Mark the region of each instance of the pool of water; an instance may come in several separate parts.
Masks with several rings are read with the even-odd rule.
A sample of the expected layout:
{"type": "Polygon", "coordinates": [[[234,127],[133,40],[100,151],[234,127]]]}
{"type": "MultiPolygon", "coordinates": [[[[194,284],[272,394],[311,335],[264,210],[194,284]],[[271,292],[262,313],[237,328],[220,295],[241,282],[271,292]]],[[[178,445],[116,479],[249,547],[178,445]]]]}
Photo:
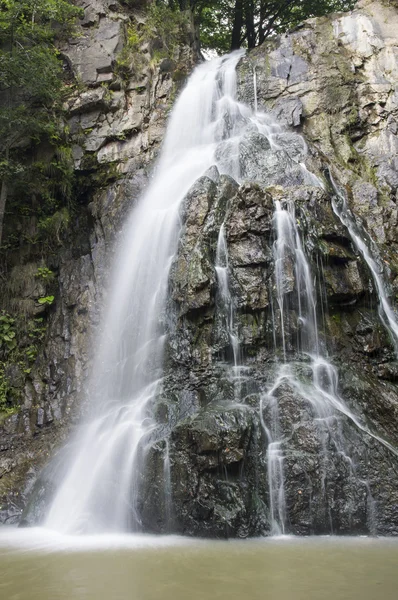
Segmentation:
{"type": "Polygon", "coordinates": [[[0,534],[0,600],[261,600],[398,600],[398,540],[370,538],[280,538],[225,542],[192,540],[176,537],[126,536],[65,537],[41,529],[23,530],[1,529],[0,534]]]}

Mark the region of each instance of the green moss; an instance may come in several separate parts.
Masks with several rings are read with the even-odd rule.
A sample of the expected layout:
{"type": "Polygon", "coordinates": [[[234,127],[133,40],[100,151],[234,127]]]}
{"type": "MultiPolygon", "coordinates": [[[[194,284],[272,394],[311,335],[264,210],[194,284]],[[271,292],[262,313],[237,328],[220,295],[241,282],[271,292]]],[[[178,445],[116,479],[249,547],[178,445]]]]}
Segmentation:
{"type": "Polygon", "coordinates": [[[186,79],[187,75],[187,71],[184,69],[178,68],[174,70],[172,74],[172,78],[173,82],[178,83],[182,82],[186,79]]]}
{"type": "Polygon", "coordinates": [[[300,57],[307,62],[311,62],[313,54],[310,49],[307,45],[303,45],[303,40],[299,37],[293,37],[292,40],[293,53],[300,57]]]}
{"type": "Polygon", "coordinates": [[[45,335],[46,323],[44,317],[27,319],[20,315],[11,315],[1,310],[0,317],[0,420],[18,411],[23,395],[23,390],[39,351],[45,335]]]}
{"type": "Polygon", "coordinates": [[[167,48],[163,48],[159,49],[154,49],[151,54],[151,59],[150,64],[152,68],[164,60],[168,58],[170,58],[169,52],[167,48]]]}
{"type": "Polygon", "coordinates": [[[14,412],[18,412],[18,407],[14,404],[18,399],[13,392],[13,389],[10,384],[8,377],[6,376],[6,372],[7,364],[0,362],[0,420],[1,417],[5,418],[14,412]]]}
{"type": "Polygon", "coordinates": [[[336,76],[337,77],[329,78],[323,90],[323,98],[325,107],[330,114],[338,113],[352,102],[351,95],[351,87],[343,85],[340,77],[336,76]]]}
{"type": "Polygon", "coordinates": [[[90,159],[84,163],[85,173],[80,174],[79,179],[80,192],[83,194],[88,194],[91,198],[96,190],[105,188],[111,183],[119,179],[120,175],[117,167],[117,163],[112,163],[100,165],[98,163],[95,155],[89,155],[85,157],[90,159]]]}
{"type": "Polygon", "coordinates": [[[17,408],[15,407],[13,408],[7,408],[0,412],[0,425],[2,425],[6,419],[12,415],[12,414],[16,414],[19,412],[17,408]]]}
{"type": "Polygon", "coordinates": [[[114,71],[121,81],[127,81],[131,75],[140,73],[147,62],[152,69],[163,60],[173,58],[183,40],[189,22],[187,14],[178,10],[173,10],[164,4],[153,3],[149,6],[146,22],[142,23],[133,22],[128,25],[126,33],[126,42],[124,47],[117,57],[114,71]],[[145,43],[149,43],[150,49],[150,62],[140,50],[145,43]]]}
{"type": "Polygon", "coordinates": [[[39,231],[47,238],[54,240],[60,245],[62,244],[61,237],[62,233],[67,230],[70,224],[71,217],[70,216],[70,212],[67,207],[63,207],[63,208],[57,211],[51,216],[45,217],[39,220],[38,227],[39,231]]]}

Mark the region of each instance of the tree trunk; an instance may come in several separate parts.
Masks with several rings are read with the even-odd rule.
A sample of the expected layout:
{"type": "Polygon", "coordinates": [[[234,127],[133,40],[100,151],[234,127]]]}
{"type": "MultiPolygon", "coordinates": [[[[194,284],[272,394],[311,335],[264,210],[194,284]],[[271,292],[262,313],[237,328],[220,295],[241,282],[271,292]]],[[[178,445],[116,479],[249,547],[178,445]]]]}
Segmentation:
{"type": "Polygon", "coordinates": [[[234,18],[232,34],[231,41],[231,50],[235,50],[240,48],[241,44],[241,31],[243,23],[243,0],[236,0],[235,5],[234,14],[234,18]]]}
{"type": "Polygon", "coordinates": [[[7,197],[7,184],[5,179],[4,178],[1,185],[0,202],[0,247],[2,243],[2,235],[4,219],[5,209],[7,197]]]}
{"type": "Polygon", "coordinates": [[[254,4],[253,0],[246,0],[245,7],[245,24],[247,33],[247,37],[248,47],[250,49],[254,48],[256,44],[256,35],[254,19],[254,4]]]}
{"type": "Polygon", "coordinates": [[[265,40],[265,30],[266,8],[266,0],[261,0],[260,10],[259,25],[259,45],[261,45],[265,40]]]}

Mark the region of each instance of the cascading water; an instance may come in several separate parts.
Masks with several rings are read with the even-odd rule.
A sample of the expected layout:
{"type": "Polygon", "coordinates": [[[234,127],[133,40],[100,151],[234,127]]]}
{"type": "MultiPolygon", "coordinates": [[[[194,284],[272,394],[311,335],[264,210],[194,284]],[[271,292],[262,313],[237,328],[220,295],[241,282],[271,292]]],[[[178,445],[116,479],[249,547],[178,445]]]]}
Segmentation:
{"type": "MultiPolygon", "coordinates": [[[[151,184],[133,212],[125,229],[116,264],[107,311],[91,384],[91,417],[76,435],[64,477],[51,504],[46,521],[46,526],[68,533],[115,531],[139,531],[141,527],[139,500],[140,477],[145,476],[145,452],[155,440],[163,440],[165,446],[163,475],[166,520],[172,512],[171,444],[153,416],[153,407],[163,388],[163,358],[167,335],[166,307],[170,269],[178,249],[181,205],[191,186],[213,165],[239,182],[248,179],[268,185],[275,184],[319,186],[321,182],[304,164],[307,148],[302,136],[285,132],[270,116],[258,111],[256,72],[253,73],[255,111],[236,100],[236,65],[244,53],[238,52],[201,65],[194,72],[173,110],[160,160],[151,184]],[[254,138],[273,167],[259,174],[262,151],[253,155],[250,144],[254,138]]],[[[276,361],[272,376],[260,391],[260,421],[267,443],[268,500],[272,534],[283,534],[289,530],[289,513],[285,491],[286,463],[289,442],[282,423],[280,401],[290,393],[308,406],[320,443],[321,493],[327,513],[327,475],[331,447],[363,490],[371,507],[373,500],[368,480],[358,478],[343,431],[347,421],[362,433],[376,440],[396,454],[392,446],[374,433],[350,410],[339,395],[337,370],[328,360],[318,331],[316,283],[312,274],[295,215],[294,203],[275,201],[273,224],[275,239],[273,246],[275,297],[271,301],[276,361]]],[[[240,377],[245,367],[244,354],[239,337],[239,323],[235,299],[230,286],[231,277],[226,216],[219,230],[214,267],[225,335],[231,351],[236,405],[243,406],[240,377]]],[[[371,269],[381,301],[381,317],[398,338],[398,329],[391,325],[389,307],[379,273],[370,261],[370,255],[353,238],[371,269]]],[[[334,209],[348,228],[346,212],[334,209]]]]}
{"type": "Polygon", "coordinates": [[[316,304],[313,287],[313,282],[309,266],[304,253],[296,224],[293,205],[288,205],[286,209],[282,209],[281,203],[277,200],[274,218],[276,233],[276,240],[274,246],[275,274],[277,293],[277,300],[279,307],[282,335],[282,344],[284,357],[286,361],[285,322],[285,304],[289,290],[289,285],[293,283],[292,278],[294,278],[297,287],[298,317],[301,341],[299,346],[305,352],[311,352],[317,354],[319,349],[316,304]]]}
{"type": "MultiPolygon", "coordinates": [[[[198,66],[173,109],[160,160],[150,186],[134,210],[124,231],[123,238],[116,262],[106,317],[95,362],[91,388],[91,417],[75,437],[64,477],[57,490],[46,519],[46,526],[65,532],[132,531],[141,529],[138,499],[140,470],[144,462],[146,444],[158,435],[156,423],[151,414],[151,407],[162,390],[162,360],[166,339],[164,310],[167,297],[169,272],[177,249],[180,229],[180,206],[192,184],[213,165],[239,182],[242,178],[242,146],[248,133],[263,136],[274,151],[282,151],[280,134],[283,130],[268,115],[255,111],[236,100],[236,65],[244,53],[240,51],[198,66]]],[[[240,377],[240,351],[234,315],[234,302],[228,286],[228,254],[224,226],[219,235],[216,264],[221,296],[227,316],[226,327],[233,354],[234,376],[240,377]]],[[[303,140],[297,136],[299,143],[290,156],[287,151],[289,168],[297,169],[308,179],[306,170],[297,164],[305,148],[303,140]]],[[[166,489],[169,475],[165,473],[166,489]]]]}
{"type": "MultiPolygon", "coordinates": [[[[267,466],[271,531],[275,534],[283,534],[287,531],[288,516],[284,486],[284,451],[286,443],[280,425],[278,394],[286,385],[309,405],[321,440],[323,468],[322,480],[326,511],[326,485],[330,440],[358,483],[362,484],[369,499],[372,498],[368,482],[359,480],[356,476],[354,464],[349,455],[342,430],[343,419],[347,419],[364,433],[376,439],[395,453],[395,448],[373,433],[350,411],[338,393],[338,372],[322,353],[318,331],[315,283],[301,240],[296,221],[293,203],[282,207],[281,201],[276,201],[274,217],[274,225],[276,237],[273,249],[277,311],[274,310],[274,331],[280,330],[283,362],[277,369],[273,382],[262,396],[260,404],[260,420],[267,439],[267,466]],[[302,356],[293,361],[289,359],[286,345],[287,329],[291,324],[293,311],[296,315],[297,342],[295,350],[302,356]],[[301,381],[299,374],[308,363],[312,374],[309,383],[305,384],[301,381]],[[294,296],[293,306],[289,306],[294,296]]],[[[304,184],[324,187],[319,178],[308,170],[303,161],[307,151],[306,143],[298,135],[286,142],[282,129],[265,114],[257,112],[257,97],[255,89],[255,111],[251,113],[246,106],[234,112],[240,115],[240,121],[232,127],[234,134],[227,142],[228,152],[234,157],[239,155],[239,149],[245,136],[253,128],[269,142],[269,146],[276,155],[282,151],[287,151],[289,158],[287,162],[288,168],[297,169],[304,184]],[[300,148],[299,154],[295,157],[296,148],[300,148]]],[[[228,284],[228,253],[224,222],[219,231],[215,266],[220,293],[227,314],[226,327],[233,353],[234,368],[242,360],[233,307],[234,301],[228,284]]],[[[228,171],[237,179],[241,177],[242,164],[234,161],[228,171]]],[[[254,73],[254,87],[257,79],[254,73]]],[[[330,531],[334,528],[331,522],[330,531]]]]}
{"type": "Polygon", "coordinates": [[[382,271],[372,255],[368,244],[365,239],[370,237],[367,233],[361,230],[349,209],[345,197],[338,188],[333,179],[330,177],[332,185],[338,200],[332,199],[332,206],[335,213],[343,224],[347,229],[355,246],[362,256],[367,264],[371,273],[379,299],[379,315],[382,322],[389,333],[392,341],[394,345],[396,354],[398,354],[398,319],[389,301],[385,286],[383,280],[382,271]]]}
{"type": "Polygon", "coordinates": [[[215,162],[216,144],[237,134],[232,124],[238,121],[239,106],[234,102],[236,83],[235,67],[243,52],[236,52],[228,56],[200,65],[195,71],[173,110],[161,156],[153,181],[133,212],[124,232],[124,238],[116,263],[106,318],[99,351],[95,361],[92,386],[92,417],[77,435],[66,474],[57,491],[46,519],[46,526],[68,533],[85,532],[140,530],[140,518],[137,506],[139,464],[145,451],[145,440],[155,432],[156,424],[151,416],[150,406],[162,388],[162,361],[165,338],[162,316],[166,300],[170,267],[177,248],[180,226],[179,212],[181,203],[192,185],[215,162]]]}
{"type": "MultiPolygon", "coordinates": [[[[322,493],[326,496],[325,481],[327,477],[328,451],[326,442],[332,440],[333,445],[358,483],[362,484],[368,497],[368,501],[371,505],[373,501],[368,482],[357,479],[353,462],[349,454],[342,430],[343,418],[346,418],[362,432],[377,440],[395,454],[398,452],[387,442],[369,430],[367,426],[348,408],[338,392],[338,374],[336,369],[323,354],[318,336],[315,284],[301,241],[292,203],[282,207],[281,202],[277,201],[274,216],[274,225],[276,236],[273,248],[274,254],[276,291],[284,362],[277,369],[275,381],[263,396],[261,403],[261,413],[266,410],[268,417],[268,425],[262,413],[261,420],[268,442],[267,456],[271,522],[273,534],[284,534],[287,526],[287,513],[284,488],[284,447],[286,442],[280,430],[278,403],[278,391],[285,386],[294,391],[296,396],[304,399],[309,405],[322,442],[323,466],[323,488],[322,493]],[[293,307],[297,315],[298,341],[296,350],[304,357],[304,362],[300,364],[300,360],[288,361],[286,347],[286,322],[293,307]],[[309,358],[312,375],[308,383],[303,383],[298,375],[306,364],[305,357],[309,358]],[[288,305],[294,295],[293,306],[288,305]]],[[[333,533],[333,525],[331,521],[330,528],[333,533]]]]}
{"type": "Polygon", "coordinates": [[[241,378],[242,372],[239,337],[237,328],[234,301],[229,286],[229,270],[228,251],[225,230],[225,224],[222,223],[218,236],[217,245],[215,267],[219,291],[222,317],[223,317],[223,325],[226,331],[232,353],[233,364],[232,369],[232,378],[235,389],[235,400],[239,401],[241,390],[241,378]]]}

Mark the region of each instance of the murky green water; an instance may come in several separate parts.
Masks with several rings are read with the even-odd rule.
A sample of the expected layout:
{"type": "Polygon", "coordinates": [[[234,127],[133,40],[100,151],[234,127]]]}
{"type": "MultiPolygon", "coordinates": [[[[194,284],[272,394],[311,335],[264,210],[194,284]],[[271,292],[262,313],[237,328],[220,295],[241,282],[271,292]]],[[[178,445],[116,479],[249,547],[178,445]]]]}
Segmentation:
{"type": "Polygon", "coordinates": [[[40,531],[26,533],[0,532],[0,600],[245,600],[398,600],[398,541],[381,539],[283,539],[236,542],[195,542],[172,538],[93,538],[79,539],[42,536],[40,531]]]}

